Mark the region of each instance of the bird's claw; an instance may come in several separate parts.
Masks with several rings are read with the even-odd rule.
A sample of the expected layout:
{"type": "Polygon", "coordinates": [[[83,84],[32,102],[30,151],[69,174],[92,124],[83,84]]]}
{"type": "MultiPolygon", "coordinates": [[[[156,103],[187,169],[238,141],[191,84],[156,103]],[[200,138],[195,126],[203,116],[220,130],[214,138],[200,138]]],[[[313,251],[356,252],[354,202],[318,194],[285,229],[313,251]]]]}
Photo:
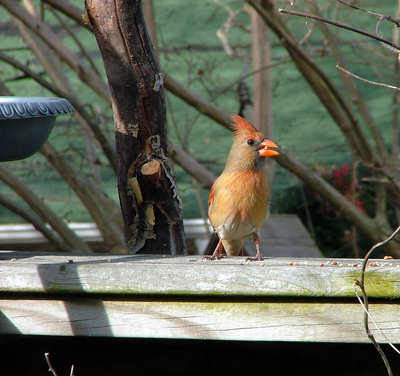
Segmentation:
{"type": "Polygon", "coordinates": [[[206,259],[205,260],[213,261],[211,260],[219,260],[226,256],[224,255],[216,255],[212,254],[214,255],[209,255],[203,256],[202,260],[206,259]]]}
{"type": "Polygon", "coordinates": [[[254,257],[247,257],[245,261],[262,261],[264,259],[263,255],[259,254],[254,257]]]}

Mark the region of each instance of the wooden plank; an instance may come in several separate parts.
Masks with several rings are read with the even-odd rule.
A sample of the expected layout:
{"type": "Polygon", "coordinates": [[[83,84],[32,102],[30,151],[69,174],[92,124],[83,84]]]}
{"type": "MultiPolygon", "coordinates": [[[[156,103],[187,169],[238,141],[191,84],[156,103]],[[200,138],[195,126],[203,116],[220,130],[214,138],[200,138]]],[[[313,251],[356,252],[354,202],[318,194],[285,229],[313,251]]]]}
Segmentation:
{"type": "MultiPolygon", "coordinates": [[[[259,262],[246,262],[244,257],[233,257],[215,261],[204,260],[201,256],[170,257],[158,255],[96,255],[84,256],[80,254],[34,254],[27,252],[0,252],[0,292],[7,293],[21,292],[32,293],[73,294],[77,293],[98,294],[214,296],[275,297],[334,297],[339,298],[354,297],[354,282],[361,277],[361,260],[341,259],[334,260],[309,258],[272,258],[259,262]]],[[[400,298],[400,260],[375,260],[378,266],[367,268],[366,279],[366,288],[370,297],[381,298],[400,298]]]]}
{"type": "MultiPolygon", "coordinates": [[[[52,254],[8,251],[0,253],[0,334],[90,336],[148,338],[321,342],[340,342],[369,343],[363,327],[363,311],[355,297],[354,281],[360,278],[361,260],[336,259],[272,258],[259,262],[247,262],[241,257],[228,258],[210,262],[199,256],[173,257],[150,255],[112,255],[52,254]]],[[[368,267],[366,277],[367,290],[370,297],[391,299],[370,299],[370,312],[392,342],[400,344],[400,260],[375,260],[378,266],[368,267]]],[[[386,342],[385,338],[374,329],[378,341],[386,342]]]]}
{"type": "MultiPolygon", "coordinates": [[[[101,301],[94,299],[40,300],[16,300],[2,299],[0,303],[0,334],[46,335],[152,338],[277,341],[308,342],[369,343],[363,325],[363,312],[361,306],[354,304],[321,302],[317,304],[310,302],[248,302],[232,301],[228,302],[206,301],[101,301]]],[[[399,304],[371,304],[371,312],[380,327],[393,343],[400,343],[400,325],[399,304]]],[[[372,331],[379,342],[386,342],[385,337],[371,325],[372,331]]]]}

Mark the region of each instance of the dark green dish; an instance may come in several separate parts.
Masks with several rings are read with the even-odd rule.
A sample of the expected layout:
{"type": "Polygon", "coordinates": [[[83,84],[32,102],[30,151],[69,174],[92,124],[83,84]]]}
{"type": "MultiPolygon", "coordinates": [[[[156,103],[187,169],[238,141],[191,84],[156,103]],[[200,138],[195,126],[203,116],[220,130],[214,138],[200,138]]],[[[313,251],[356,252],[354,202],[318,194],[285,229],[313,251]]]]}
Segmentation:
{"type": "Polygon", "coordinates": [[[59,115],[70,113],[75,110],[67,100],[62,98],[32,97],[0,97],[0,162],[17,160],[27,158],[36,152],[47,140],[55,123],[56,117],[59,115]]]}

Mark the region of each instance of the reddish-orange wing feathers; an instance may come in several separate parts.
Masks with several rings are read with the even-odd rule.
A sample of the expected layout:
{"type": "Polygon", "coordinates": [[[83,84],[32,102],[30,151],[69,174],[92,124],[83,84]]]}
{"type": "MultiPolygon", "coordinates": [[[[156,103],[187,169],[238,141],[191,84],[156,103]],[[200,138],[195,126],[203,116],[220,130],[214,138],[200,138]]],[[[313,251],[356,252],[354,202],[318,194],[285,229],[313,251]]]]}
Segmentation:
{"type": "Polygon", "coordinates": [[[214,184],[211,188],[209,195],[208,201],[208,205],[209,207],[214,197],[214,184]]]}

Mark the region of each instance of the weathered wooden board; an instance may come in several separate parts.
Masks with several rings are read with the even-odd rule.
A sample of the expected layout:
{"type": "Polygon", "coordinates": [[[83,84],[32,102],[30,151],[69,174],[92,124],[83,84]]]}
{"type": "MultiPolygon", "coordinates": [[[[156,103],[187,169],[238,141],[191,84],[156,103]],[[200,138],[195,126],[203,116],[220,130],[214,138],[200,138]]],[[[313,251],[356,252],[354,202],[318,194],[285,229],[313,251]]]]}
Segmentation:
{"type": "MultiPolygon", "coordinates": [[[[354,284],[361,274],[361,260],[338,259],[270,258],[260,262],[246,262],[245,258],[237,257],[213,261],[203,260],[201,256],[172,257],[167,256],[54,254],[0,251],[0,334],[67,335],[131,337],[138,338],[169,338],[241,340],[333,342],[369,342],[363,327],[363,311],[355,297],[354,284]]],[[[392,342],[400,343],[400,260],[375,260],[377,266],[367,268],[366,278],[367,290],[371,301],[371,311],[379,325],[392,342]]],[[[382,335],[375,331],[379,341],[386,342],[382,335]]]]}
{"type": "MultiPolygon", "coordinates": [[[[27,252],[0,252],[0,292],[12,292],[66,294],[80,293],[99,294],[160,295],[216,296],[271,297],[335,297],[339,298],[354,297],[354,282],[361,277],[361,260],[341,259],[336,260],[299,258],[295,259],[281,258],[272,258],[259,262],[246,262],[244,257],[234,257],[213,261],[204,260],[201,256],[176,257],[140,255],[96,255],[84,256],[80,254],[37,255],[27,252]]],[[[377,298],[400,298],[400,260],[376,260],[378,266],[367,268],[366,285],[369,296],[377,298]]]]}
{"type": "MultiPolygon", "coordinates": [[[[194,301],[169,301],[135,300],[117,301],[90,299],[42,300],[19,300],[1,299],[0,304],[0,334],[88,336],[150,338],[244,340],[270,341],[364,343],[368,342],[363,326],[363,312],[360,306],[348,303],[286,302],[194,301]]],[[[400,308],[398,304],[384,304],[380,303],[371,305],[371,311],[382,330],[393,343],[400,343],[400,308]]],[[[386,342],[385,338],[374,328],[373,333],[379,341],[386,342]]]]}

